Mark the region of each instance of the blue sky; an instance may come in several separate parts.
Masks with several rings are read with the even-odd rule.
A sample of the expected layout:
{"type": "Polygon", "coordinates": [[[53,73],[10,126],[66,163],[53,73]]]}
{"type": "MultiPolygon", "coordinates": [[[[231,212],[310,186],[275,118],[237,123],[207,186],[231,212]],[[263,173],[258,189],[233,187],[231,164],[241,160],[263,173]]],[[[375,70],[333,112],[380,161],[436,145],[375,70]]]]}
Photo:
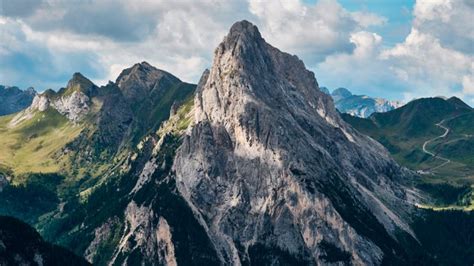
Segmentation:
{"type": "Polygon", "coordinates": [[[345,87],[356,93],[407,101],[414,98],[440,95],[460,97],[470,104],[474,105],[474,4],[468,0],[393,0],[389,1],[371,0],[250,0],[246,1],[228,0],[180,0],[174,1],[128,0],[0,0],[0,84],[15,85],[24,88],[32,86],[41,91],[47,88],[57,89],[65,85],[74,72],[81,72],[99,85],[115,79],[121,70],[138,62],[145,61],[168,71],[189,82],[197,82],[203,70],[212,64],[213,51],[234,21],[246,19],[256,24],[267,41],[281,50],[298,55],[310,70],[314,71],[320,85],[331,88],[345,87]]]}
{"type": "Polygon", "coordinates": [[[409,34],[413,17],[412,12],[416,1],[410,0],[392,0],[388,1],[372,0],[341,0],[338,2],[348,10],[353,11],[364,10],[364,11],[380,15],[387,18],[387,23],[382,27],[374,28],[383,37],[386,45],[393,45],[403,41],[405,37],[409,34]]]}

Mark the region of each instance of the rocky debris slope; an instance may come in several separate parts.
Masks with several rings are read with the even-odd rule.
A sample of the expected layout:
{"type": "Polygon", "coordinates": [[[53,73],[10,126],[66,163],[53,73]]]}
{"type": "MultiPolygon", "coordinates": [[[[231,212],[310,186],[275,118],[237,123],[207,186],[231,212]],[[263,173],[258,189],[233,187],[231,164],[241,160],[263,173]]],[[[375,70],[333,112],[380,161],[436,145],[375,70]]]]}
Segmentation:
{"type": "Polygon", "coordinates": [[[22,90],[17,87],[12,87],[4,86],[0,85],[0,116],[15,113],[24,109],[28,107],[31,103],[36,94],[36,92],[33,88],[29,88],[25,90],[22,90]]]}
{"type": "Polygon", "coordinates": [[[407,202],[410,198],[402,185],[412,177],[412,173],[396,164],[380,144],[358,133],[341,120],[330,97],[320,91],[313,73],[305,69],[303,62],[296,57],[282,52],[266,43],[255,26],[245,20],[233,25],[229,33],[215,51],[212,68],[202,76],[195,98],[195,124],[178,151],[173,166],[178,189],[194,212],[214,245],[222,263],[232,265],[267,263],[271,260],[273,264],[338,262],[371,265],[389,261],[398,262],[406,260],[406,253],[396,240],[401,234],[409,242],[415,242],[407,217],[411,207],[407,202]]]}
{"type": "Polygon", "coordinates": [[[326,88],[327,92],[326,93],[331,95],[334,100],[336,108],[342,113],[347,113],[355,116],[364,118],[368,117],[373,113],[379,112],[380,113],[387,112],[400,107],[403,106],[403,103],[399,101],[391,101],[381,98],[372,98],[368,96],[364,95],[354,95],[348,90],[344,88],[339,88],[330,93],[326,88]]]}

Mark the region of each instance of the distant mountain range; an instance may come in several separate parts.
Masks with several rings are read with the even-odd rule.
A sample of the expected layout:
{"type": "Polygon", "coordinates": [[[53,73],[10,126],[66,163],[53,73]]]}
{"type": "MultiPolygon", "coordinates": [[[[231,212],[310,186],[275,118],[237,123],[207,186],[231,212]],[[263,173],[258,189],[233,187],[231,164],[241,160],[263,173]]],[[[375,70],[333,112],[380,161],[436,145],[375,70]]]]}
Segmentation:
{"type": "Polygon", "coordinates": [[[381,98],[374,98],[364,95],[353,95],[348,89],[342,88],[335,89],[332,93],[325,87],[321,87],[321,90],[327,94],[331,95],[334,101],[336,107],[338,111],[342,113],[347,113],[359,117],[365,118],[376,112],[386,112],[394,109],[399,107],[403,105],[403,103],[399,101],[392,101],[381,98]]]}
{"type": "Polygon", "coordinates": [[[25,90],[22,90],[17,87],[11,87],[0,85],[0,116],[18,112],[24,109],[30,105],[33,99],[36,94],[36,92],[33,88],[29,88],[25,90]]]}
{"type": "MultiPolygon", "coordinates": [[[[10,239],[0,234],[0,253],[5,239],[15,244],[32,239],[48,248],[52,242],[68,249],[96,265],[471,265],[474,261],[472,227],[474,216],[462,211],[434,211],[438,203],[445,207],[447,201],[425,179],[433,176],[415,173],[410,153],[426,141],[444,133],[436,124],[443,119],[446,127],[461,129],[449,143],[470,141],[470,109],[458,99],[436,100],[421,104],[414,102],[385,113],[374,113],[367,119],[339,113],[333,103],[350,98],[359,98],[340,88],[331,94],[334,100],[319,88],[315,77],[296,56],[282,52],[265,41],[256,26],[246,20],[234,24],[215,50],[211,68],[204,71],[198,85],[185,83],[172,74],[142,62],[124,69],[116,80],[100,87],[79,73],[75,73],[64,88],[37,93],[26,109],[0,118],[0,215],[13,216],[34,226],[42,238],[22,223],[0,219],[0,231],[3,223],[29,235],[9,234],[10,239]]],[[[451,194],[463,197],[449,204],[458,204],[469,197],[457,190],[467,185],[449,186],[451,194]]],[[[443,153],[447,157],[460,150],[459,144],[443,153]]],[[[20,250],[19,254],[29,261],[31,254],[20,250]]],[[[435,151],[436,139],[428,145],[429,151],[435,151]]],[[[442,184],[449,178],[437,176],[437,181],[442,184]]],[[[64,265],[59,251],[57,264],[64,265]]],[[[418,153],[414,153],[413,162],[418,164],[418,153]]]]}

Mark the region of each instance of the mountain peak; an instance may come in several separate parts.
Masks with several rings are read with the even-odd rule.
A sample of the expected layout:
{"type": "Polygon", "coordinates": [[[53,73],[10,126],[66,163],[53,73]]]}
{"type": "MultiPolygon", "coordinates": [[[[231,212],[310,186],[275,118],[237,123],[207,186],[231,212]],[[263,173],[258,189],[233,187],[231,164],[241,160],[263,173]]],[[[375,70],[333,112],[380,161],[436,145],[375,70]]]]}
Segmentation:
{"type": "Polygon", "coordinates": [[[131,71],[134,72],[147,72],[155,70],[159,70],[158,69],[148,63],[149,62],[144,61],[143,62],[134,64],[131,68],[131,71]]]}
{"type": "Polygon", "coordinates": [[[138,63],[138,65],[147,66],[152,67],[148,62],[144,61],[140,62],[142,63],[138,63]]]}
{"type": "Polygon", "coordinates": [[[261,35],[257,27],[250,22],[246,20],[242,20],[233,24],[229,32],[228,37],[242,36],[243,35],[255,38],[261,39],[261,35]]]}
{"type": "Polygon", "coordinates": [[[137,79],[144,81],[150,78],[154,79],[163,77],[165,76],[171,79],[178,80],[179,82],[179,79],[173,75],[163,70],[157,68],[145,61],[141,62],[142,63],[137,63],[130,67],[123,70],[117,78],[116,83],[120,86],[121,83],[128,81],[132,79],[136,80],[137,79]]]}
{"type": "Polygon", "coordinates": [[[86,77],[79,72],[75,72],[72,76],[72,77],[69,82],[78,82],[87,81],[85,82],[89,81],[90,82],[86,77]]]}
{"type": "Polygon", "coordinates": [[[361,117],[365,118],[376,112],[385,112],[401,107],[404,103],[397,101],[393,101],[382,98],[374,98],[366,95],[362,95],[352,94],[348,89],[340,87],[341,88],[336,89],[330,94],[338,111],[342,113],[347,113],[353,116],[361,117]]]}
{"type": "Polygon", "coordinates": [[[80,73],[76,72],[69,81],[67,85],[66,91],[75,90],[77,89],[87,94],[90,94],[95,86],[91,81],[80,73]]]}
{"type": "Polygon", "coordinates": [[[447,100],[447,101],[455,106],[459,109],[468,109],[468,110],[472,109],[469,105],[464,102],[459,98],[455,96],[453,96],[448,99],[447,100]]]}
{"type": "Polygon", "coordinates": [[[230,49],[232,52],[231,56],[234,58],[247,59],[257,56],[265,45],[266,44],[259,31],[257,27],[251,23],[245,20],[237,22],[233,25],[226,36],[223,41],[218,47],[216,51],[217,54],[221,54],[230,49]]]}
{"type": "Polygon", "coordinates": [[[335,89],[332,93],[333,96],[340,96],[344,98],[347,97],[351,96],[352,94],[348,89],[340,87],[340,88],[335,89]]]}
{"type": "MultiPolygon", "coordinates": [[[[225,86],[217,86],[213,88],[204,89],[202,93],[210,93],[209,97],[203,97],[202,117],[213,117],[219,120],[224,117],[221,112],[229,114],[227,109],[231,109],[250,99],[256,99],[272,107],[278,106],[296,110],[304,107],[309,113],[318,110],[326,116],[334,116],[336,112],[328,96],[320,92],[313,72],[307,70],[303,62],[296,56],[283,52],[269,44],[262,38],[256,26],[247,21],[241,21],[234,24],[221,44],[217,47],[207,83],[203,87],[213,83],[220,84],[224,83],[235,84],[231,87],[225,86]],[[213,94],[215,90],[220,92],[213,94]],[[241,93],[235,93],[238,89],[241,93]]],[[[338,120],[336,116],[331,120],[338,120]]]]}
{"type": "MultiPolygon", "coordinates": [[[[353,229],[345,221],[358,220],[363,227],[374,221],[381,221],[375,234],[388,234],[400,228],[410,234],[410,228],[398,215],[406,210],[401,207],[405,193],[398,181],[409,177],[389,156],[382,146],[371,139],[359,134],[341,120],[329,96],[320,91],[315,77],[298,57],[281,51],[265,42],[255,26],[245,20],[233,25],[229,33],[216,50],[212,66],[209,72],[205,72],[196,90],[193,125],[176,154],[173,168],[178,188],[189,204],[199,211],[203,221],[209,221],[207,227],[214,243],[218,243],[224,264],[241,264],[237,247],[258,244],[262,246],[275,247],[302,258],[307,256],[308,261],[317,261],[321,251],[316,238],[306,241],[302,240],[301,235],[317,236],[322,232],[327,232],[327,236],[339,236],[343,241],[336,240],[333,244],[342,243],[348,238],[351,244],[340,248],[354,255],[353,264],[372,265],[384,254],[366,255],[382,249],[366,247],[373,245],[368,236],[358,232],[367,232],[366,228],[353,229]],[[313,225],[326,220],[323,230],[313,225]],[[294,221],[305,221],[306,225],[294,226],[294,221]],[[360,209],[353,212],[344,206],[353,206],[360,209]],[[255,228],[251,235],[247,235],[247,228],[255,228]],[[374,202],[373,197],[379,197],[384,200],[374,202]],[[335,217],[340,214],[337,221],[325,217],[335,217]],[[255,225],[268,224],[265,229],[255,225]],[[239,217],[251,217],[242,221],[239,217]],[[368,189],[363,184],[371,184],[368,189]],[[366,218],[373,214],[377,217],[366,218]]],[[[375,244],[383,248],[385,243],[381,241],[375,244]]],[[[318,264],[304,261],[296,264],[318,264]]],[[[385,249],[386,254],[392,254],[392,249],[385,249]]]]}
{"type": "Polygon", "coordinates": [[[152,66],[148,62],[144,61],[123,70],[117,78],[116,83],[126,98],[132,102],[138,102],[148,97],[153,90],[157,91],[163,88],[171,86],[171,84],[176,84],[182,81],[170,73],[152,66]]]}

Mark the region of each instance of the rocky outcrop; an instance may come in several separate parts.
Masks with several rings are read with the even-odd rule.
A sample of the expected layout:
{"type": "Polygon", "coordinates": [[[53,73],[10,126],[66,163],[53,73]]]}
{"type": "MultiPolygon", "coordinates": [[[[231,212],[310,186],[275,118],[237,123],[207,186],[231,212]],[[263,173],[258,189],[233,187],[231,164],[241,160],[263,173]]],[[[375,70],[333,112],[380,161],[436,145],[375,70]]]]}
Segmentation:
{"type": "Polygon", "coordinates": [[[176,155],[173,167],[178,189],[201,222],[215,246],[222,263],[237,265],[251,263],[298,264],[318,264],[326,262],[336,262],[371,265],[380,264],[384,260],[403,260],[403,251],[397,242],[396,235],[405,235],[413,241],[414,237],[406,218],[410,208],[403,184],[411,178],[412,173],[396,164],[380,144],[358,133],[341,120],[330,97],[319,90],[313,73],[305,69],[303,62],[296,57],[282,52],[266,43],[255,26],[245,20],[233,25],[229,33],[215,51],[212,68],[203,75],[196,93],[194,126],[184,140],[176,155]],[[334,257],[328,247],[348,256],[334,257]]]}
{"type": "Polygon", "coordinates": [[[29,109],[32,110],[37,110],[41,112],[46,111],[48,107],[49,109],[50,103],[50,99],[45,95],[36,95],[31,104],[29,109]]]}
{"type": "Polygon", "coordinates": [[[89,112],[90,108],[90,99],[87,95],[83,93],[78,91],[73,91],[69,96],[63,96],[52,102],[52,106],[60,113],[66,116],[70,120],[74,122],[78,122],[82,118],[89,112]]]}
{"type": "Polygon", "coordinates": [[[40,94],[35,96],[30,106],[24,110],[16,114],[9,123],[8,126],[11,128],[16,126],[24,121],[31,119],[34,115],[36,111],[42,112],[46,111],[49,107],[50,106],[50,102],[49,98],[44,95],[40,94]]]}
{"type": "Polygon", "coordinates": [[[126,216],[125,230],[126,234],[123,235],[119,242],[118,247],[110,263],[114,264],[117,258],[122,254],[130,254],[135,250],[140,252],[144,257],[144,261],[156,265],[168,265],[173,266],[177,265],[174,245],[172,241],[172,235],[168,224],[165,218],[156,215],[151,208],[145,207],[138,207],[133,200],[127,207],[125,212],[126,216]]]}
{"type": "Polygon", "coordinates": [[[89,79],[85,78],[82,74],[78,73],[74,73],[72,79],[68,82],[67,87],[60,90],[57,94],[52,96],[50,101],[52,107],[62,114],[66,116],[70,121],[76,122],[80,121],[84,116],[88,114],[91,108],[92,103],[91,98],[97,94],[98,87],[93,84],[89,79]]]}
{"type": "Polygon", "coordinates": [[[33,88],[29,88],[25,90],[22,90],[17,87],[12,87],[4,86],[0,85],[0,115],[6,115],[18,112],[28,107],[31,103],[33,99],[36,94],[36,92],[33,88]]]}
{"type": "Polygon", "coordinates": [[[63,88],[56,92],[50,89],[40,94],[37,94],[32,101],[29,107],[15,116],[10,123],[10,126],[14,126],[23,121],[30,119],[36,111],[42,112],[46,111],[50,107],[66,117],[72,122],[76,123],[82,120],[90,111],[92,104],[91,98],[95,95],[98,89],[92,82],[79,73],[75,73],[69,82],[66,88],[63,88]]]}

